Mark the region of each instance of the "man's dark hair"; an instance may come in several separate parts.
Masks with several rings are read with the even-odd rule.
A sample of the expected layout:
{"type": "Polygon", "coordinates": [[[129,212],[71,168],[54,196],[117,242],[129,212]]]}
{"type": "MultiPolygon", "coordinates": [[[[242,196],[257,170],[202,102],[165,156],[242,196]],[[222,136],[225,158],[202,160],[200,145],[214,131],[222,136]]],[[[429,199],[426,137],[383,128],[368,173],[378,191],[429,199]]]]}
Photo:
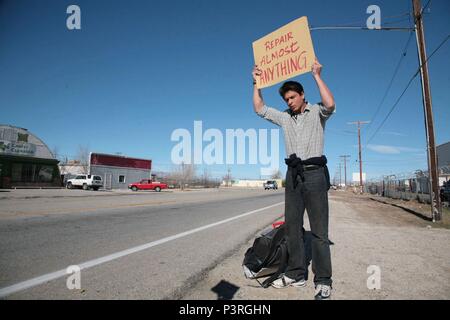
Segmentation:
{"type": "Polygon", "coordinates": [[[289,91],[294,91],[300,94],[300,95],[303,94],[304,90],[301,84],[295,81],[288,81],[284,83],[283,84],[279,89],[279,93],[284,100],[285,93],[289,91]]]}

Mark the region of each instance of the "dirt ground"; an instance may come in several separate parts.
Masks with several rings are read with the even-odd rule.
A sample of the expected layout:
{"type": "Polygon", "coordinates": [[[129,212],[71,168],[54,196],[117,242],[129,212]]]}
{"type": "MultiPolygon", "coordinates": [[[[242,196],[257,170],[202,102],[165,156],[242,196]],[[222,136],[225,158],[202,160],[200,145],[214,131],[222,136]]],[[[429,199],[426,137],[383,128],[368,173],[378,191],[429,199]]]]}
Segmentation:
{"type": "MultiPolygon", "coordinates": [[[[404,225],[415,225],[419,227],[423,227],[428,225],[432,225],[430,218],[431,214],[429,205],[421,204],[415,201],[408,201],[386,198],[379,196],[367,194],[357,195],[350,191],[335,191],[330,193],[330,200],[334,200],[343,202],[352,208],[355,209],[359,216],[363,218],[368,222],[387,225],[391,226],[395,225],[399,226],[404,225]],[[411,213],[408,209],[412,211],[411,213]]],[[[442,226],[440,225],[434,225],[435,227],[442,226]]]]}
{"type": "MultiPolygon", "coordinates": [[[[374,195],[364,195],[361,197],[381,202],[390,204],[397,207],[401,208],[406,211],[423,219],[431,221],[431,208],[429,204],[420,203],[416,200],[412,200],[406,201],[407,200],[385,198],[380,196],[374,195]]],[[[441,221],[433,223],[433,226],[436,227],[450,228],[450,211],[449,207],[443,206],[442,210],[442,214],[441,221]]]]}
{"type": "MultiPolygon", "coordinates": [[[[450,231],[443,223],[434,223],[421,216],[430,217],[428,206],[399,200],[392,200],[389,205],[375,200],[389,201],[385,198],[377,199],[371,195],[356,195],[351,192],[331,191],[329,195],[330,203],[330,239],[335,243],[331,248],[333,271],[333,299],[337,300],[432,299],[450,299],[450,251],[448,247],[450,243],[450,231]]],[[[210,271],[200,283],[184,295],[183,299],[198,299],[277,300],[312,300],[314,293],[313,275],[309,264],[309,277],[306,287],[278,289],[272,288],[263,289],[256,281],[247,279],[243,276],[241,265],[245,251],[253,244],[252,238],[210,271]]],[[[305,230],[309,230],[307,215],[305,215],[305,230]]]]}

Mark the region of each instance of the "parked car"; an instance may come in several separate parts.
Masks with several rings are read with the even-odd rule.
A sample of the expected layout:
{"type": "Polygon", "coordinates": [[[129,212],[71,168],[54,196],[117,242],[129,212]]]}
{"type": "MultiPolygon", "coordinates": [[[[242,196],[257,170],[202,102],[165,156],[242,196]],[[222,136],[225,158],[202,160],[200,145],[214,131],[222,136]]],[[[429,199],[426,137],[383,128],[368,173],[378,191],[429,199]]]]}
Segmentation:
{"type": "Polygon", "coordinates": [[[150,179],[143,179],[139,182],[135,182],[128,185],[128,188],[134,191],[141,190],[154,190],[158,192],[159,192],[163,189],[167,189],[168,185],[164,183],[153,181],[150,179]]]}
{"type": "Polygon", "coordinates": [[[84,190],[88,190],[92,189],[96,191],[103,186],[103,184],[101,176],[95,175],[77,175],[75,178],[67,180],[67,181],[66,185],[68,189],[78,188],[82,188],[84,190]]]}
{"type": "Polygon", "coordinates": [[[266,181],[263,185],[264,185],[264,189],[267,190],[272,189],[277,190],[278,188],[277,182],[274,180],[270,180],[266,181]]]}

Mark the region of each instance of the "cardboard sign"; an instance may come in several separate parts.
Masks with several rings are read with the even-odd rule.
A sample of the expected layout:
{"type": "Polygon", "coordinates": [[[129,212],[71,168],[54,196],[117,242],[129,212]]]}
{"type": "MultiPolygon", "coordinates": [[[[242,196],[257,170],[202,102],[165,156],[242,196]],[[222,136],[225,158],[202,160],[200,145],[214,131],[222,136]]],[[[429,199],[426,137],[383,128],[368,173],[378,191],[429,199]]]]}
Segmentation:
{"type": "Polygon", "coordinates": [[[307,17],[301,17],[258,40],[252,43],[253,48],[255,63],[258,67],[262,69],[262,75],[257,81],[257,87],[260,88],[271,86],[285,80],[310,71],[314,62],[315,56],[308,24],[307,17]]]}

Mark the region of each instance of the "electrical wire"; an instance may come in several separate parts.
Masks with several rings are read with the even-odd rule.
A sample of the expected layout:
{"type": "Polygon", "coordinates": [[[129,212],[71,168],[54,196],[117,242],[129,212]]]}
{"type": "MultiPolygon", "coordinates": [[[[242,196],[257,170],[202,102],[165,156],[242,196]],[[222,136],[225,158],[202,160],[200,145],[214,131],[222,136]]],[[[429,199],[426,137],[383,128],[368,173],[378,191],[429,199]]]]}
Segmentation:
{"type": "Polygon", "coordinates": [[[421,16],[422,14],[426,9],[431,2],[433,0],[429,0],[427,3],[422,9],[420,13],[421,16]]]}
{"type": "Polygon", "coordinates": [[[383,25],[384,26],[393,24],[407,21],[410,21],[410,17],[406,17],[408,18],[405,18],[389,22],[384,22],[383,25]]]}
{"type": "MultiPolygon", "coordinates": [[[[411,32],[409,36],[406,44],[402,52],[402,55],[397,65],[393,75],[390,81],[387,89],[373,117],[372,116],[372,120],[365,129],[368,131],[373,123],[379,112],[387,96],[387,95],[391,88],[394,80],[396,76],[402,62],[407,53],[407,49],[412,38],[413,32],[411,32]]],[[[426,5],[422,9],[420,15],[427,9],[430,4],[432,0],[429,0],[426,5]]],[[[371,141],[378,131],[380,127],[379,127],[369,140],[366,145],[371,141]]],[[[411,25],[411,15],[409,12],[406,14],[411,25]]],[[[383,121],[381,127],[389,116],[393,109],[391,107],[391,111],[383,121]]],[[[406,90],[408,88],[413,79],[408,83],[406,90]]],[[[434,51],[427,60],[435,53],[434,51]]],[[[403,96],[404,92],[400,95],[403,96]]],[[[418,75],[416,74],[413,78],[418,75]]],[[[395,108],[396,103],[393,107],[395,108]]],[[[385,25],[387,24],[389,23],[385,23],[385,25]]],[[[420,71],[420,66],[419,69],[420,71]]]]}
{"type": "Polygon", "coordinates": [[[374,114],[371,119],[371,121],[366,128],[366,131],[368,131],[378,114],[391,88],[395,78],[406,54],[407,54],[407,49],[412,38],[413,32],[411,32],[405,45],[402,51],[401,57],[400,58],[398,62],[392,77],[386,90],[383,96],[381,101],[378,106],[375,113],[374,114]]]}
{"type": "MultiPolygon", "coordinates": [[[[335,27],[344,27],[351,26],[355,24],[363,23],[367,20],[363,20],[359,19],[352,22],[340,24],[335,27]]],[[[406,12],[401,14],[385,17],[383,17],[383,21],[387,20],[388,19],[402,17],[406,16],[410,16],[410,12],[406,12]]]]}
{"type": "Polygon", "coordinates": [[[376,135],[381,128],[389,117],[411,84],[412,82],[417,76],[420,72],[421,69],[423,65],[427,63],[431,58],[445,43],[450,37],[450,33],[432,53],[426,60],[426,61],[421,64],[415,73],[411,78],[408,83],[406,87],[401,94],[394,104],[391,108],[389,112],[384,119],[377,129],[371,137],[367,142],[366,145],[368,145],[376,135]]]}
{"type": "Polygon", "coordinates": [[[325,26],[323,27],[310,27],[310,31],[323,30],[356,30],[377,31],[394,31],[392,30],[401,31],[413,31],[414,29],[415,28],[405,27],[382,27],[374,29],[368,28],[369,27],[357,26],[342,26],[344,27],[338,26],[325,26]]]}
{"type": "MultiPolygon", "coordinates": [[[[379,29],[371,29],[366,26],[355,26],[354,24],[360,23],[364,23],[365,21],[358,20],[353,22],[349,23],[340,24],[335,26],[320,26],[318,27],[310,26],[310,31],[321,30],[371,30],[369,31],[378,30],[386,31],[393,30],[402,30],[409,31],[414,30],[414,28],[394,27],[382,27],[379,29]]],[[[385,17],[383,17],[383,25],[387,25],[408,20],[410,20],[410,12],[406,12],[401,14],[385,17]],[[405,17],[406,15],[408,18],[401,19],[397,21],[384,22],[388,19],[401,17],[405,17]]]]}

